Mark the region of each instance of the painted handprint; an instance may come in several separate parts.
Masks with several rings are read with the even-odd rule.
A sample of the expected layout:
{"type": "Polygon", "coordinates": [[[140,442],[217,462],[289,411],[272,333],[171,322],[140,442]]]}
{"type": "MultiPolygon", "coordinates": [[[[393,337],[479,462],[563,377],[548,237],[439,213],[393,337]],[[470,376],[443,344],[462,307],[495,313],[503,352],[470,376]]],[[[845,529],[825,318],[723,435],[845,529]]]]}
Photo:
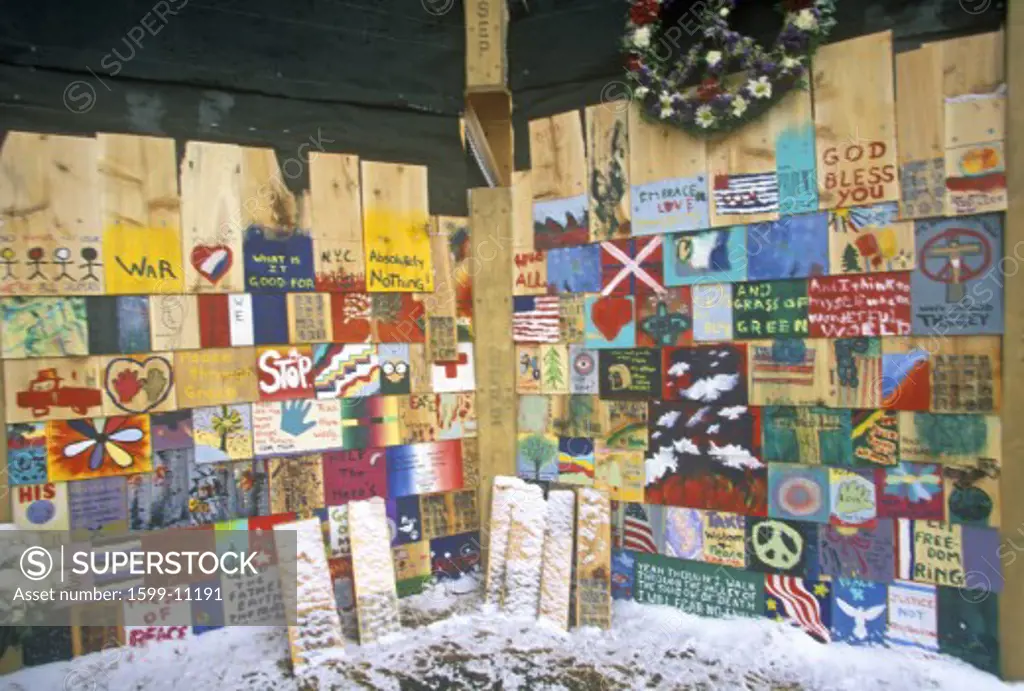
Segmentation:
{"type": "Polygon", "coordinates": [[[287,401],[282,403],[281,430],[295,437],[302,435],[316,424],[306,419],[309,413],[312,403],[311,401],[287,401]]]}

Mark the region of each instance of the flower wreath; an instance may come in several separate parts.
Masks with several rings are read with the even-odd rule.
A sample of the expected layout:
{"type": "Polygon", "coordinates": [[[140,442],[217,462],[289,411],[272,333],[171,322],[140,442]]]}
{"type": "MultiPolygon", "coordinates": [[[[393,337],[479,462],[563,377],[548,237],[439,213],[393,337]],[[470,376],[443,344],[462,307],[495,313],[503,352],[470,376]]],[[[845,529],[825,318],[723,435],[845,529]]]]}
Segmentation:
{"type": "Polygon", "coordinates": [[[770,52],[747,37],[729,29],[728,19],[736,4],[736,0],[715,0],[703,15],[703,35],[712,45],[710,50],[698,42],[679,61],[671,62],[670,40],[659,13],[674,0],[631,0],[625,45],[628,52],[627,70],[635,99],[646,117],[657,122],[670,123],[696,135],[707,135],[731,131],[759,117],[793,89],[804,85],[811,57],[834,26],[835,0],[784,0],[781,7],[785,12],[784,26],[770,52]],[[733,86],[724,85],[722,79],[726,73],[736,71],[746,71],[746,81],[733,86]],[[704,76],[696,90],[687,88],[702,67],[704,76]]]}

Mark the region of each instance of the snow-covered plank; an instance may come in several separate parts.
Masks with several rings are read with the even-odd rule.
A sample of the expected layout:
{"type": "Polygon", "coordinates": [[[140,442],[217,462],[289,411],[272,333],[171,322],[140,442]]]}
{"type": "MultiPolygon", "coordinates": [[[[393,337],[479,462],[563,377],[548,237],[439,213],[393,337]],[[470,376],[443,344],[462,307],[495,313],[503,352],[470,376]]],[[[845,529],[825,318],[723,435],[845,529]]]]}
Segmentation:
{"type": "Polygon", "coordinates": [[[353,502],[348,505],[353,574],[360,643],[364,645],[396,632],[400,629],[397,596],[388,522],[384,500],[378,497],[363,501],[353,502]]]}
{"type": "Polygon", "coordinates": [[[510,491],[511,516],[506,557],[506,576],[504,602],[504,611],[515,617],[536,617],[538,613],[546,511],[546,505],[541,488],[537,485],[525,484],[510,491]]]}
{"type": "Polygon", "coordinates": [[[505,578],[506,557],[511,519],[511,509],[510,498],[513,489],[526,485],[519,478],[499,476],[494,479],[490,517],[489,532],[490,537],[488,553],[485,587],[485,602],[499,607],[503,605],[505,578]]]}
{"type": "Polygon", "coordinates": [[[311,668],[343,658],[344,641],[324,546],[320,521],[314,517],[306,520],[274,526],[274,532],[295,531],[296,559],[294,565],[284,558],[279,565],[282,577],[283,595],[288,614],[295,613],[294,624],[288,626],[288,636],[293,667],[297,676],[303,676],[311,668]]]}
{"type": "Polygon", "coordinates": [[[594,626],[606,629],[611,627],[611,512],[610,498],[605,491],[592,488],[581,488],[577,495],[576,592],[576,626],[594,626]]]}
{"type": "Polygon", "coordinates": [[[568,630],[572,566],[572,557],[575,510],[575,494],[570,490],[552,490],[548,496],[541,582],[540,608],[539,617],[549,621],[564,630],[568,630]]]}

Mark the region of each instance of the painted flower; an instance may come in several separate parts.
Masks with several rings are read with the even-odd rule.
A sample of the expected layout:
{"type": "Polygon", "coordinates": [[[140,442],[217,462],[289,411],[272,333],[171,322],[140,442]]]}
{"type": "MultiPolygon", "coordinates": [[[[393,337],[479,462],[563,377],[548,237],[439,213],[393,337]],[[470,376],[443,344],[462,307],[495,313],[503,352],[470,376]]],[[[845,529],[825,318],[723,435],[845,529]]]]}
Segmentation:
{"type": "Polygon", "coordinates": [[[886,495],[903,497],[912,503],[926,502],[942,490],[941,479],[936,464],[919,464],[901,463],[887,471],[884,491],[886,495]]]}
{"type": "Polygon", "coordinates": [[[95,424],[101,421],[85,420],[73,420],[66,422],[66,426],[84,438],[67,444],[62,448],[62,454],[65,459],[71,460],[89,453],[88,466],[90,470],[98,470],[108,458],[121,468],[131,467],[135,460],[132,445],[143,440],[145,436],[143,429],[128,424],[131,418],[110,417],[103,421],[101,430],[95,424]]]}
{"type": "Polygon", "coordinates": [[[663,120],[671,117],[673,110],[672,106],[673,102],[673,96],[667,92],[662,92],[659,97],[659,101],[661,106],[660,116],[663,120]]]}
{"type": "Polygon", "coordinates": [[[795,69],[801,67],[801,62],[799,58],[792,57],[792,56],[787,55],[782,58],[781,65],[783,69],[795,69]]]}
{"type": "Polygon", "coordinates": [[[762,76],[757,79],[748,81],[747,87],[751,94],[756,98],[770,98],[772,94],[772,86],[767,76],[762,76]]]}
{"type": "Polygon", "coordinates": [[[716,51],[712,50],[706,54],[706,61],[709,66],[713,67],[721,62],[722,58],[722,54],[720,51],[716,51]]]}
{"type": "Polygon", "coordinates": [[[818,26],[818,21],[812,10],[808,9],[802,9],[796,16],[792,22],[801,30],[809,32],[815,30],[818,26]]]}
{"type": "Polygon", "coordinates": [[[632,43],[639,48],[645,48],[650,45],[651,35],[651,28],[648,26],[642,26],[634,31],[632,35],[632,43]]]}
{"type": "Polygon", "coordinates": [[[747,101],[741,96],[736,96],[732,103],[732,112],[735,117],[741,117],[747,108],[747,101]]]}
{"type": "Polygon", "coordinates": [[[708,128],[715,124],[716,119],[710,106],[706,105],[701,105],[696,112],[696,121],[698,125],[704,128],[708,128]]]}

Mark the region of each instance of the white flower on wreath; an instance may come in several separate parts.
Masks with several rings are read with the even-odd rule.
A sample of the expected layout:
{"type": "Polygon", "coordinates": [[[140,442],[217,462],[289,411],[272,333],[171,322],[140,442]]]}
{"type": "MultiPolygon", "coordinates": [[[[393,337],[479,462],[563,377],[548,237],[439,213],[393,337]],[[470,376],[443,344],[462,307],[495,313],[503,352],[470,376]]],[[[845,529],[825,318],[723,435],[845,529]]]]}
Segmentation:
{"type": "Polygon", "coordinates": [[[662,119],[666,119],[671,117],[673,111],[672,107],[673,99],[673,95],[667,92],[662,92],[659,98],[661,106],[661,110],[659,114],[662,119]]]}
{"type": "Polygon", "coordinates": [[[651,29],[648,25],[638,28],[633,32],[632,41],[634,45],[640,48],[645,48],[650,45],[651,33],[651,29]]]}
{"type": "Polygon", "coordinates": [[[772,94],[772,86],[767,76],[762,76],[755,80],[749,80],[747,86],[752,95],[756,98],[770,98],[772,94]]]}
{"type": "Polygon", "coordinates": [[[649,88],[645,86],[638,86],[634,91],[635,97],[641,99],[645,97],[649,91],[649,88]]]}
{"type": "Polygon", "coordinates": [[[720,16],[724,18],[729,16],[730,10],[728,6],[725,6],[721,8],[719,12],[720,16]]]}
{"type": "Polygon", "coordinates": [[[782,58],[781,63],[782,68],[789,70],[798,68],[801,64],[800,59],[792,56],[787,55],[782,58]]]}
{"type": "Polygon", "coordinates": [[[812,31],[818,27],[818,22],[813,12],[809,9],[803,9],[798,13],[793,22],[797,27],[803,31],[812,31]]]}
{"type": "Polygon", "coordinates": [[[697,108],[695,119],[698,125],[704,128],[707,128],[715,124],[716,119],[712,111],[712,108],[708,105],[703,105],[697,108]]]}
{"type": "Polygon", "coordinates": [[[709,66],[713,67],[721,62],[722,57],[722,53],[719,51],[709,51],[706,55],[706,61],[709,66]]]}
{"type": "Polygon", "coordinates": [[[738,95],[733,99],[732,106],[732,112],[735,117],[741,117],[746,110],[748,105],[746,99],[738,95]]]}

